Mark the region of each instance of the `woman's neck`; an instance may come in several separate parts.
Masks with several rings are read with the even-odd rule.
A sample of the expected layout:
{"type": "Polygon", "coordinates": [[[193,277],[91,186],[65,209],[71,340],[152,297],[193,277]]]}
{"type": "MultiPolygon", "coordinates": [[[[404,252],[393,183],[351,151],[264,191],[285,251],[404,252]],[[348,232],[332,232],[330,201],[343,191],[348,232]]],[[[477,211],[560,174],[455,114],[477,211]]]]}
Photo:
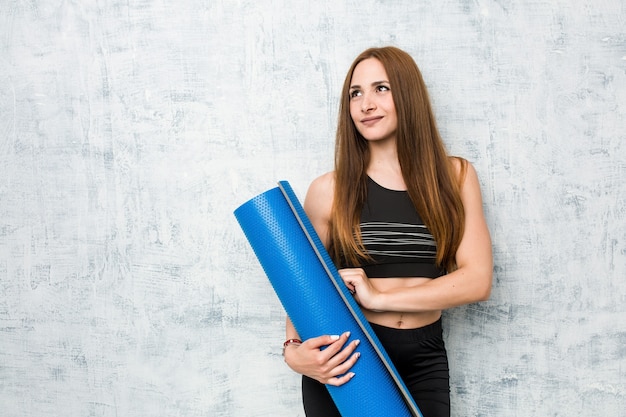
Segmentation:
{"type": "Polygon", "coordinates": [[[380,143],[378,142],[369,142],[370,152],[370,158],[366,173],[375,181],[382,186],[392,189],[406,189],[397,153],[395,142],[380,143]]]}

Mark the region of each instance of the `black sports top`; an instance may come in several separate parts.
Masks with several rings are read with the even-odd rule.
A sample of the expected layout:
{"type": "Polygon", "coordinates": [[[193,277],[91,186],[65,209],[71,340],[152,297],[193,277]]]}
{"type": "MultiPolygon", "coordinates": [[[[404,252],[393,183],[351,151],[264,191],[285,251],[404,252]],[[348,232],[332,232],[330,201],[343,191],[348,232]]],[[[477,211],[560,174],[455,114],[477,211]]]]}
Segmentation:
{"type": "Polygon", "coordinates": [[[360,227],[363,244],[367,252],[372,259],[361,265],[369,278],[406,277],[420,277],[437,278],[446,272],[435,265],[436,253],[436,243],[432,235],[423,222],[410,199],[407,191],[390,190],[381,186],[368,177],[367,198],[361,212],[360,227]]]}

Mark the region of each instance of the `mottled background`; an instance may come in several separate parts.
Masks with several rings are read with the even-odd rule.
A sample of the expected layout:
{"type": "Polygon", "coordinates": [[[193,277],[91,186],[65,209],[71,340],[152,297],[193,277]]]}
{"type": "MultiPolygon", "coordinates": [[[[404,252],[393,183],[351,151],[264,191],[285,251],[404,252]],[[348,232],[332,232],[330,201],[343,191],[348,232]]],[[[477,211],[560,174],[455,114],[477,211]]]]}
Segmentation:
{"type": "Polygon", "coordinates": [[[449,310],[445,316],[454,416],[626,416],[626,332],[626,7],[624,1],[592,0],[525,1],[237,1],[3,0],[0,6],[0,396],[1,416],[182,416],[303,416],[297,378],[281,360],[284,313],[231,212],[250,198],[287,179],[302,199],[311,180],[331,168],[339,86],[352,59],[366,47],[392,44],[411,52],[423,71],[449,152],[467,157],[479,172],[494,246],[495,276],[491,301],[449,310]]]}

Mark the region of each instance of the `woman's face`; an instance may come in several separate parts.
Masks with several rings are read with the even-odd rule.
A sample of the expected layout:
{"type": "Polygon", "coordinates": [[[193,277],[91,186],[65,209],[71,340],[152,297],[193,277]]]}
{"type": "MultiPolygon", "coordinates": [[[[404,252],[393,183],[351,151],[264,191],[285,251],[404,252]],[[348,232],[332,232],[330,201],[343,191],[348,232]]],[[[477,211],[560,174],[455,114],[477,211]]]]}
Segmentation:
{"type": "Polygon", "coordinates": [[[352,77],[349,90],[350,100],[350,114],[356,128],[367,141],[381,141],[390,140],[395,141],[397,128],[397,115],[387,74],[381,62],[375,58],[369,58],[362,61],[355,67],[352,77]]]}

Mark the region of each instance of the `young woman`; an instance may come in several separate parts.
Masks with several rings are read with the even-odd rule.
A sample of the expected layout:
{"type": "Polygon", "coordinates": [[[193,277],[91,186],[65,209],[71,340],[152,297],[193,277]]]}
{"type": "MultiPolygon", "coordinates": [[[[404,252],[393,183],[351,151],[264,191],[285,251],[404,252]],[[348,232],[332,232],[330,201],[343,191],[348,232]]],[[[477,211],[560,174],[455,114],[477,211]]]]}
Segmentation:
{"type": "MultiPolygon", "coordinates": [[[[408,54],[394,47],[367,49],[356,58],[345,79],[341,97],[335,155],[335,170],[314,180],[307,193],[304,204],[305,211],[339,269],[339,273],[359,304],[425,417],[447,417],[450,413],[448,361],[442,335],[441,314],[444,309],[488,299],[490,294],[492,278],[492,259],[490,235],[483,215],[481,194],[476,173],[469,161],[448,155],[437,130],[426,87],[416,64],[408,54]]],[[[346,344],[349,334],[337,336],[323,335],[301,342],[291,322],[287,319],[284,355],[286,363],[295,371],[303,375],[302,390],[305,412],[308,417],[340,416],[324,384],[337,385],[348,383],[355,375],[350,369],[358,359],[357,341],[346,344]]]]}

